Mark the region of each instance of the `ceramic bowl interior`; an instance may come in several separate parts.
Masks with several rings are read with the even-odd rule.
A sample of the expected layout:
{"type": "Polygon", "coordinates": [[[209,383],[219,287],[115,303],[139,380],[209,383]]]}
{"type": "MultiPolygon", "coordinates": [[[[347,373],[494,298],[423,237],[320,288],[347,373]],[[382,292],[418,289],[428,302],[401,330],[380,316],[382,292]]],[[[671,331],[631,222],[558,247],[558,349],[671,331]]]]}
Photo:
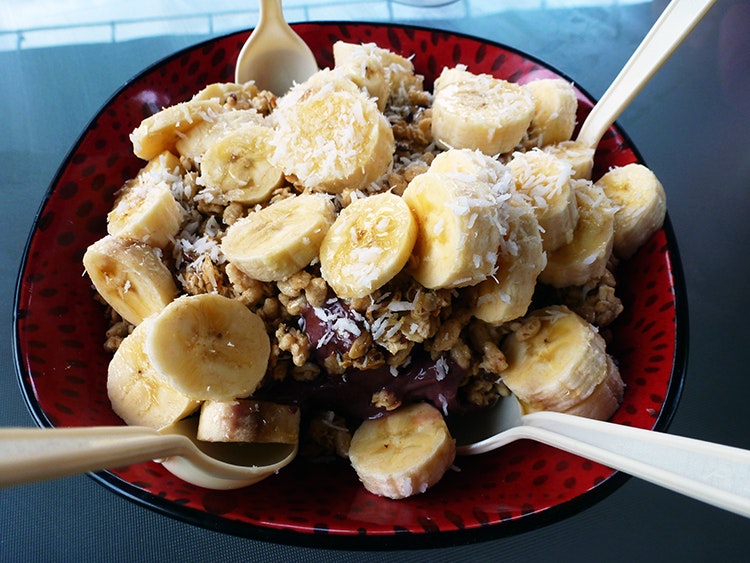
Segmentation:
{"type": "MultiPolygon", "coordinates": [[[[300,461],[254,487],[227,492],[205,490],[179,481],[155,461],[94,474],[102,484],[144,506],[191,523],[232,534],[314,546],[408,547],[450,544],[522,532],[573,513],[602,498],[622,482],[625,476],[603,466],[531,441],[520,441],[492,453],[456,460],[456,468],[429,492],[396,502],[366,493],[347,463],[317,464],[300,461]]],[[[165,106],[185,100],[207,83],[232,80],[235,59],[249,32],[241,32],[190,47],[143,71],[113,96],[90,123],[61,166],[40,209],[19,274],[15,315],[16,360],[22,392],[36,421],[43,426],[78,426],[123,424],[110,408],[105,386],[109,356],[102,347],[106,325],[101,305],[96,302],[80,261],[87,246],[104,235],[115,191],[143,165],[133,154],[128,134],[147,116],[165,106]]],[[[613,422],[648,429],[665,429],[675,409],[683,377],[686,339],[685,293],[675,238],[668,223],[631,259],[619,265],[617,289],[626,309],[614,326],[613,353],[627,386],[623,403],[613,422]]],[[[333,65],[331,47],[334,41],[371,42],[411,57],[429,87],[444,66],[466,64],[470,70],[520,82],[542,77],[565,76],[541,62],[508,47],[460,35],[421,28],[355,23],[310,23],[295,27],[317,54],[321,68],[333,65]]],[[[596,155],[594,176],[614,166],[642,160],[625,134],[613,126],[602,141],[596,155]]],[[[591,97],[579,89],[579,124],[591,109],[591,97]]]]}

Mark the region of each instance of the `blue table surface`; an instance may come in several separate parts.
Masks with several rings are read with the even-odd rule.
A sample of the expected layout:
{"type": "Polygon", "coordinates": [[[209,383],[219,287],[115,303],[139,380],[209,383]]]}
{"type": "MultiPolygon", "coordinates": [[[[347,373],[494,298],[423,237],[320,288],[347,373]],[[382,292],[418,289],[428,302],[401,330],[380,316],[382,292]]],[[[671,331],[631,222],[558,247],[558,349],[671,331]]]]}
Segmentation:
{"type": "MultiPolygon", "coordinates": [[[[688,368],[683,393],[669,432],[750,449],[750,380],[747,359],[750,263],[747,259],[750,219],[750,1],[720,0],[618,120],[666,188],[670,216],[680,248],[688,290],[690,332],[688,368]]],[[[357,552],[295,547],[223,535],[162,516],[112,493],[85,475],[0,490],[0,561],[280,561],[481,560],[558,561],[748,561],[749,520],[633,478],[597,504],[563,520],[523,534],[484,542],[429,550],[357,552]]],[[[45,30],[29,28],[24,36],[7,23],[11,8],[0,6],[0,107],[4,110],[0,125],[0,200],[2,239],[0,246],[0,343],[4,360],[0,364],[0,426],[33,426],[17,384],[11,339],[16,276],[33,219],[58,166],[92,116],[121,85],[145,67],[182,48],[225,32],[216,25],[196,32],[183,22],[158,35],[126,35],[121,28],[82,44],[67,38],[67,44],[43,40],[45,30]]],[[[667,2],[566,1],[506,2],[460,0],[444,8],[409,8],[395,2],[287,2],[289,20],[320,19],[395,21],[457,31],[507,44],[541,59],[564,72],[594,96],[601,96],[667,2]]],[[[191,9],[202,12],[244,10],[250,19],[229,25],[252,27],[258,14],[247,2],[190,2],[191,9]]],[[[49,3],[61,12],[58,21],[71,26],[78,14],[66,4],[49,3]]],[[[122,5],[98,6],[100,18],[124,18],[122,5]]],[[[187,3],[163,0],[162,13],[185,14],[187,3]]]]}

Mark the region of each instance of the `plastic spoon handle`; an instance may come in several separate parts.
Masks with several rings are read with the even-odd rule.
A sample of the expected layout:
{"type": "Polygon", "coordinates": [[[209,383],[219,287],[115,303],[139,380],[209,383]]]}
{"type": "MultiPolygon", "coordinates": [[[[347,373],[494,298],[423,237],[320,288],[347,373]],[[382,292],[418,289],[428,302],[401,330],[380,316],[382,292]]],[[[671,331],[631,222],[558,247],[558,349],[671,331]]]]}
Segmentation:
{"type": "Polygon", "coordinates": [[[162,435],[152,428],[138,427],[113,427],[67,428],[10,428],[0,429],[0,486],[15,485],[122,466],[185,453],[187,437],[176,435],[162,435]]]}
{"type": "Polygon", "coordinates": [[[603,464],[685,495],[750,518],[750,451],[699,440],[552,412],[538,412],[521,417],[526,436],[603,464]]]}
{"type": "Polygon", "coordinates": [[[610,86],[595,106],[581,127],[577,140],[591,147],[596,147],[604,133],[616,120],[622,112],[705,14],[716,0],[672,0],[610,86]]]}

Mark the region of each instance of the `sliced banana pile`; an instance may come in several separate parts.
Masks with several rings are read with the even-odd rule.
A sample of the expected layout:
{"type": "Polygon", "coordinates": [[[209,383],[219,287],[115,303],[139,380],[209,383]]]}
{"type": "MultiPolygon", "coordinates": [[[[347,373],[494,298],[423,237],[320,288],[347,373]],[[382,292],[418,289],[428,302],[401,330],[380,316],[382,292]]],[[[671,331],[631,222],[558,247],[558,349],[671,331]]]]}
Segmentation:
{"type": "MultiPolygon", "coordinates": [[[[444,69],[429,92],[409,59],[373,44],[335,43],[333,64],[278,98],[249,84],[216,83],[144,120],[131,136],[134,153],[148,163],[119,191],[107,221],[107,235],[87,248],[82,263],[98,294],[129,327],[109,365],[107,387],[113,410],[127,423],[159,428],[189,416],[199,416],[198,439],[210,441],[297,443],[306,418],[298,407],[260,398],[267,383],[286,378],[345,377],[347,371],[313,362],[301,312],[308,306],[324,317],[323,302],[337,302],[353,316],[324,319],[348,346],[328,359],[386,364],[396,378],[418,348],[439,364],[446,355],[467,374],[460,392],[477,405],[495,401],[506,390],[515,393],[528,411],[547,409],[607,419],[622,402],[623,382],[599,332],[574,306],[536,302],[539,286],[585,293],[611,278],[614,261],[630,257],[664,223],[665,191],[652,172],[638,163],[616,168],[592,182],[593,151],[572,141],[578,99],[571,83],[556,78],[517,84],[459,66],[444,69]]],[[[445,424],[446,406],[386,396],[376,390],[372,397],[386,408],[380,418],[348,422],[349,460],[368,491],[391,498],[409,497],[433,487],[454,463],[455,444],[445,424]]]]}

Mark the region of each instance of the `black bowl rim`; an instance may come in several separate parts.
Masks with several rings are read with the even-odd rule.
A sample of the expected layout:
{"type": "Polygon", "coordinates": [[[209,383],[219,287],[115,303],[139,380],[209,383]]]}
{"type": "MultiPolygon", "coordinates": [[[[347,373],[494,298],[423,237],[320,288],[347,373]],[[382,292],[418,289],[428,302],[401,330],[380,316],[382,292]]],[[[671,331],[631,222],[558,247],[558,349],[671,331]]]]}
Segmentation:
{"type": "MultiPolygon", "coordinates": [[[[271,528],[231,520],[180,505],[146,492],[106,470],[88,474],[92,479],[120,496],[155,512],[198,527],[245,538],[286,545],[333,549],[366,550],[423,549],[463,545],[508,537],[549,525],[579,513],[607,497],[626,482],[630,476],[618,470],[590,490],[573,499],[545,510],[527,515],[515,520],[464,530],[415,533],[372,534],[337,534],[313,531],[307,532],[271,528]]],[[[60,165],[41,202],[26,242],[16,281],[13,315],[12,341],[17,382],[26,405],[36,424],[41,427],[54,426],[34,397],[34,392],[20,354],[18,326],[18,316],[23,273],[29,259],[29,249],[43,212],[60,177],[98,116],[121,92],[147,73],[189,52],[219,40],[250,33],[251,28],[216,36],[185,47],[151,64],[130,78],[108,98],[86,126],[60,165]]],[[[672,372],[663,405],[653,431],[666,431],[672,421],[683,390],[687,366],[689,335],[687,293],[682,263],[672,223],[667,212],[663,228],[666,237],[674,288],[676,337],[672,372]]],[[[479,41],[521,56],[570,80],[566,74],[538,58],[508,45],[468,34],[417,25],[380,22],[330,20],[300,23],[291,26],[349,26],[353,25],[444,33],[455,37],[479,41]]],[[[645,162],[628,135],[617,122],[613,125],[627,142],[639,162],[645,162]]],[[[578,89],[589,99],[595,99],[575,82],[578,89]]]]}

